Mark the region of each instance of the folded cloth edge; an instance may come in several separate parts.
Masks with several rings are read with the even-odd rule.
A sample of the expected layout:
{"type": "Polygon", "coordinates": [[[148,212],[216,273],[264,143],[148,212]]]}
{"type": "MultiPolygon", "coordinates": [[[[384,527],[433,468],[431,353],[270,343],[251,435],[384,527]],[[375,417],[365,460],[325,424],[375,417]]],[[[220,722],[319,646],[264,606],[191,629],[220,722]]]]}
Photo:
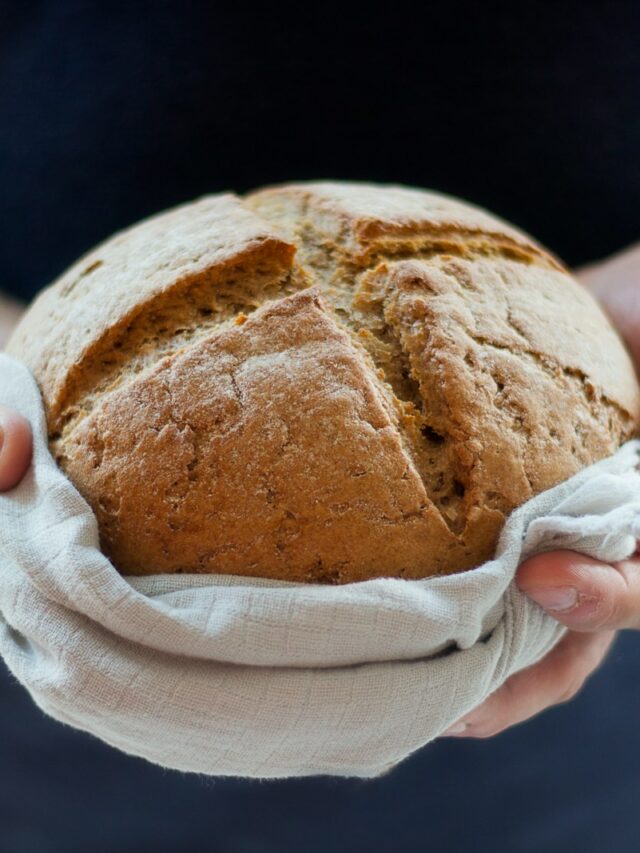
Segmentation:
{"type": "MultiPolygon", "coordinates": [[[[418,581],[384,579],[318,590],[284,582],[261,584],[252,579],[194,578],[185,575],[135,579],[120,577],[97,549],[97,528],[91,512],[48,455],[41,403],[34,381],[21,364],[0,355],[0,400],[18,409],[35,424],[34,474],[14,493],[0,498],[0,519],[22,531],[2,569],[0,609],[7,623],[0,645],[7,664],[43,709],[122,748],[168,767],[225,775],[377,775],[435,736],[492,691],[511,674],[543,657],[565,631],[511,583],[521,555],[571,542],[604,559],[621,559],[633,552],[640,525],[640,477],[635,470],[640,452],[640,442],[629,442],[612,457],[582,471],[545,494],[545,514],[533,499],[512,514],[501,536],[495,559],[470,572],[418,581]],[[267,761],[248,746],[241,758],[228,743],[226,754],[195,756],[193,733],[179,723],[180,701],[166,703],[159,718],[165,739],[142,731],[153,710],[140,701],[127,704],[125,690],[115,704],[94,681],[108,672],[112,689],[121,690],[123,679],[144,680],[144,675],[172,672],[174,685],[182,680],[175,666],[175,657],[189,660],[193,678],[189,688],[202,687],[201,673],[211,667],[227,686],[240,683],[250,702],[268,694],[278,707],[284,688],[289,703],[309,695],[309,674],[324,698],[314,707],[325,724],[341,708],[346,721],[349,710],[362,709],[354,699],[358,689],[383,690],[398,678],[388,675],[392,668],[404,673],[407,682],[396,685],[397,702],[370,702],[366,725],[359,728],[378,748],[353,759],[353,743],[340,738],[335,746],[292,754],[291,743],[302,743],[310,715],[298,707],[300,729],[285,724],[286,735],[267,761]],[[40,562],[33,556],[33,530],[41,547],[61,529],[54,501],[65,503],[64,534],[75,538],[72,548],[62,547],[40,562]],[[610,501],[599,501],[596,514],[578,514],[594,504],[593,481],[605,477],[610,501]],[[399,721],[404,714],[405,728],[412,713],[415,729],[398,737],[399,721]],[[427,690],[426,714],[416,710],[415,696],[427,690]],[[37,505],[48,522],[28,527],[37,505]],[[314,626],[315,630],[300,649],[293,640],[314,626]],[[461,688],[473,663],[485,665],[461,688]],[[19,559],[29,560],[33,570],[26,580],[19,559]],[[300,618],[297,635],[282,617],[300,618]],[[322,631],[323,612],[331,617],[332,632],[322,631]],[[119,662],[121,673],[110,672],[110,653],[119,662]],[[441,691],[440,708],[428,693],[441,691]],[[64,649],[47,648],[53,636],[64,649]],[[80,637],[92,642],[79,654],[80,637]],[[173,725],[178,743],[165,737],[173,725]],[[328,632],[335,647],[321,644],[328,632]]],[[[239,710],[232,690],[234,715],[258,736],[273,740],[243,704],[239,710]]],[[[362,751],[363,738],[346,726],[362,751]]],[[[155,703],[167,698],[155,688],[155,703]]]]}

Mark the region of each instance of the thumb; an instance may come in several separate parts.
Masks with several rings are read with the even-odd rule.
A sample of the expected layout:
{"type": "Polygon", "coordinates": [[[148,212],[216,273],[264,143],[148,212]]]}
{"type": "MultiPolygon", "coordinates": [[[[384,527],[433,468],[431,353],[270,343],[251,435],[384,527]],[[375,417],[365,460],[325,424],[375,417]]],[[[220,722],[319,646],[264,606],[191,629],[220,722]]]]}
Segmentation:
{"type": "Polygon", "coordinates": [[[566,550],[540,554],[529,558],[520,565],[516,577],[516,583],[520,589],[558,621],[575,631],[590,631],[629,628],[640,629],[640,557],[638,553],[627,559],[611,564],[607,564],[573,551],[566,550]]]}

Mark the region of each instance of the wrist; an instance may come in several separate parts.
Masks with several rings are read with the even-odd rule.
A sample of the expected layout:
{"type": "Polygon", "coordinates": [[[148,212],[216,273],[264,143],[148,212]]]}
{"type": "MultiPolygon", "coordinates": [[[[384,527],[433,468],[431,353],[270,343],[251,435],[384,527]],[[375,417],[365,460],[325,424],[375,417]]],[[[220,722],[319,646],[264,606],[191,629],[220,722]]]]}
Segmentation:
{"type": "Polygon", "coordinates": [[[4,295],[0,294],[0,351],[4,348],[12,332],[25,309],[23,304],[4,295]]]}
{"type": "Polygon", "coordinates": [[[599,302],[624,340],[640,374],[640,242],[631,247],[608,258],[603,261],[585,266],[576,271],[577,276],[599,302]]]}

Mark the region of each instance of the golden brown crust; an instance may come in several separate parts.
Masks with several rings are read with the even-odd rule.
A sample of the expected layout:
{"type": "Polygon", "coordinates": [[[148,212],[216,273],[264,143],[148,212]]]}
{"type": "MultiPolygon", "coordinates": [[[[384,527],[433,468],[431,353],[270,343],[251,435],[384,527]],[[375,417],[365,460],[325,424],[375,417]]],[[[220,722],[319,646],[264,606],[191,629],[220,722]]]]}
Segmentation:
{"type": "Polygon", "coordinates": [[[324,182],[272,188],[252,194],[244,203],[230,196],[211,197],[156,217],[109,241],[73,268],[34,305],[10,346],[34,370],[47,402],[52,447],[60,463],[97,513],[103,546],[120,570],[130,573],[201,571],[340,583],[387,575],[414,578],[470,568],[491,557],[506,515],[523,501],[615,451],[640,425],[640,391],[628,353],[600,307],[553,256],[520,231],[481,210],[440,195],[405,188],[324,182]]]}
{"type": "Polygon", "coordinates": [[[427,261],[404,261],[379,267],[364,280],[365,298],[382,293],[381,311],[388,326],[408,356],[411,372],[419,386],[423,426],[441,438],[431,452],[436,453],[444,480],[441,491],[447,501],[445,510],[467,538],[463,525],[472,507],[497,509],[506,514],[525,499],[564,480],[594,460],[610,455],[629,437],[638,419],[638,405],[633,383],[623,384],[611,370],[608,354],[619,345],[611,328],[594,328],[590,302],[579,286],[559,273],[522,266],[511,261],[466,260],[446,257],[427,261]]]}
{"type": "Polygon", "coordinates": [[[443,194],[399,186],[326,181],[276,186],[257,191],[248,196],[247,203],[267,219],[277,222],[291,240],[313,232],[326,252],[339,253],[348,263],[369,263],[380,254],[409,255],[449,252],[459,254],[473,253],[504,254],[528,262],[533,261],[546,266],[565,269],[561,262],[524,232],[483,209],[443,194]]]}
{"type": "Polygon", "coordinates": [[[117,234],[79,260],[57,282],[40,294],[10,340],[8,352],[26,360],[41,386],[52,432],[57,432],[64,423],[63,412],[75,403],[77,397],[92,390],[113,361],[123,362],[142,345],[135,325],[137,318],[150,319],[154,341],[172,313],[179,317],[193,289],[199,286],[208,298],[207,285],[218,288],[222,277],[262,268],[278,281],[290,270],[294,249],[231,194],[200,199],[158,215],[117,234]]]}
{"type": "Polygon", "coordinates": [[[210,571],[302,580],[367,578],[370,574],[403,574],[427,552],[444,569],[455,541],[429,500],[381,400],[371,374],[345,332],[340,330],[314,288],[264,306],[240,325],[228,327],[178,355],[162,360],[152,371],[106,401],[72,433],[65,447],[65,467],[96,505],[107,552],[130,572],[210,571]]]}

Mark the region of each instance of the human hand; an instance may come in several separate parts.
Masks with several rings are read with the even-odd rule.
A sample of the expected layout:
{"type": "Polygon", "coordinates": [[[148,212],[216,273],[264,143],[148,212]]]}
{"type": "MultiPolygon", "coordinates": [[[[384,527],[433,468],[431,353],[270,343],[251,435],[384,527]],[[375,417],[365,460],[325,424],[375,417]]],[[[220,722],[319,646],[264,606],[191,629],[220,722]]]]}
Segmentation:
{"type": "Polygon", "coordinates": [[[32,451],[32,433],[28,422],[20,415],[12,409],[0,405],[0,492],[12,489],[20,482],[29,467],[32,451]]]}
{"type": "MultiPolygon", "coordinates": [[[[516,575],[516,584],[552,616],[570,629],[557,646],[538,663],[513,675],[478,707],[443,733],[458,737],[487,738],[528,719],[551,706],[569,701],[579,692],[587,679],[601,664],[611,647],[619,629],[640,629],[640,549],[631,558],[612,564],[605,564],[574,551],[558,551],[536,555],[521,563],[516,575]]],[[[577,275],[600,301],[626,342],[636,365],[640,367],[640,244],[602,263],[589,266],[577,275]]]]}

